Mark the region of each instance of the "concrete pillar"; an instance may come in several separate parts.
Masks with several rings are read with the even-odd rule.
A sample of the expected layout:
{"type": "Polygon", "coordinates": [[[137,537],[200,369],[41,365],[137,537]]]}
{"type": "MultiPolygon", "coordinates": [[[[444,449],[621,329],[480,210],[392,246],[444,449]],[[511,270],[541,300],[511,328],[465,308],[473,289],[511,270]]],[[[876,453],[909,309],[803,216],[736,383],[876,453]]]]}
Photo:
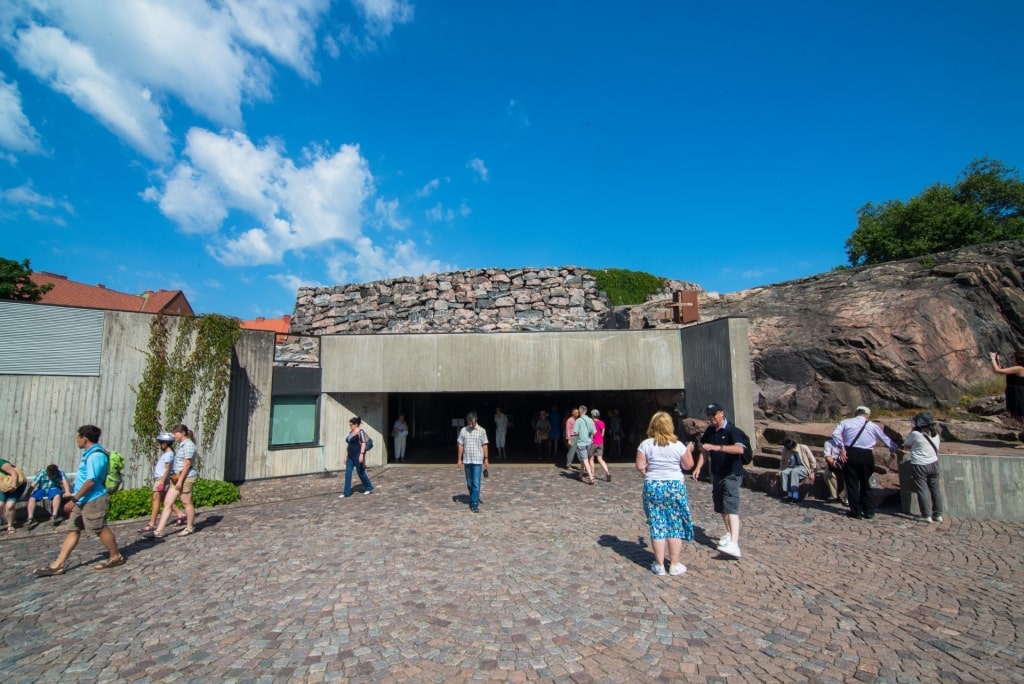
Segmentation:
{"type": "Polygon", "coordinates": [[[709,403],[718,402],[724,407],[727,418],[740,428],[750,437],[752,447],[756,450],[753,411],[752,373],[749,349],[749,324],[747,318],[724,318],[680,329],[683,360],[686,411],[690,417],[704,419],[704,409],[709,403]]]}

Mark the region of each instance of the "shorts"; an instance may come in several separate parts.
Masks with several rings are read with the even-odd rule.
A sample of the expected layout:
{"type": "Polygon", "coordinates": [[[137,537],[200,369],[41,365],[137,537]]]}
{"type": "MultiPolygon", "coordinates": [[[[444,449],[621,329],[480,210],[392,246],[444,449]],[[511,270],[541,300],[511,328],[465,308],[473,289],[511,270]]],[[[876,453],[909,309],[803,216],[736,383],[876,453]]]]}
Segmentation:
{"type": "Polygon", "coordinates": [[[152,487],[152,492],[165,492],[168,488],[169,480],[165,481],[162,479],[154,479],[152,487]],[[162,490],[157,488],[164,482],[164,487],[162,490]]]}
{"type": "Polygon", "coordinates": [[[80,506],[75,505],[69,519],[70,524],[80,531],[86,531],[98,533],[107,527],[107,521],[109,498],[109,494],[105,494],[80,506]]]}
{"type": "Polygon", "coordinates": [[[196,480],[198,479],[197,476],[193,476],[186,479],[183,484],[180,480],[176,486],[181,494],[192,494],[196,480]]]}
{"type": "Polygon", "coordinates": [[[739,492],[742,481],[742,475],[731,474],[726,476],[717,476],[712,473],[712,488],[714,512],[719,514],[734,515],[739,515],[739,492]]]}
{"type": "Polygon", "coordinates": [[[30,497],[40,502],[51,499],[63,493],[62,489],[58,488],[49,488],[44,490],[40,489],[36,489],[32,493],[30,497]]]}
{"type": "Polygon", "coordinates": [[[590,457],[595,458],[603,458],[604,445],[593,445],[590,450],[590,457]]]}
{"type": "Polygon", "coordinates": [[[21,499],[28,486],[28,482],[23,482],[22,485],[11,491],[6,493],[0,491],[0,503],[11,501],[17,502],[21,499]]]}
{"type": "Polygon", "coordinates": [[[587,445],[576,445],[576,454],[581,462],[586,460],[590,458],[590,452],[593,446],[589,444],[587,445]]]}

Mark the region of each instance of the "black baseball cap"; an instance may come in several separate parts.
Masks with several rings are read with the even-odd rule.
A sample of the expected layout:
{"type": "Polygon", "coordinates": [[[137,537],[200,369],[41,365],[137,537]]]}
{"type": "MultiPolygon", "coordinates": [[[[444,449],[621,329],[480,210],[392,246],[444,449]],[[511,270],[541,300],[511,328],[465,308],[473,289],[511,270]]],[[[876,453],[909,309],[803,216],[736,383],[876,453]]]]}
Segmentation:
{"type": "Polygon", "coordinates": [[[711,416],[719,412],[724,411],[723,407],[718,403],[713,403],[708,404],[705,409],[705,413],[707,416],[711,416]]]}

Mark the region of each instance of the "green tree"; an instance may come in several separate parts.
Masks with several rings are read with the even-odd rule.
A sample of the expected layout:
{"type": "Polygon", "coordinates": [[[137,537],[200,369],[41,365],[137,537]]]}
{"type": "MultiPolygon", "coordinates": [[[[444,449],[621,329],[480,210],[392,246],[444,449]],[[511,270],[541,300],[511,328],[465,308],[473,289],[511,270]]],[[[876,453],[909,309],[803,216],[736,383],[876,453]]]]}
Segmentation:
{"type": "Polygon", "coordinates": [[[20,262],[0,257],[0,299],[24,301],[39,301],[45,293],[53,288],[53,284],[36,285],[29,277],[32,273],[28,258],[20,262]]]}
{"type": "Polygon", "coordinates": [[[996,160],[981,157],[967,165],[953,186],[937,183],[907,201],[889,200],[880,204],[866,203],[858,212],[858,225],[846,242],[846,250],[850,265],[859,266],[915,257],[975,244],[1007,239],[1024,238],[1024,184],[1016,169],[996,160]]]}

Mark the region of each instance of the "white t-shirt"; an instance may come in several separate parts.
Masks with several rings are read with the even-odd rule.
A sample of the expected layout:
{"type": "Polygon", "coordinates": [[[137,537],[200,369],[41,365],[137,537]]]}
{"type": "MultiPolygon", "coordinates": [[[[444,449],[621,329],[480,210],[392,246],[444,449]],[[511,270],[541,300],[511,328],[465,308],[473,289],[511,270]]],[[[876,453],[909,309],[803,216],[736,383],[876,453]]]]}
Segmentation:
{"type": "Polygon", "coordinates": [[[499,415],[497,413],[494,418],[495,422],[496,432],[500,434],[506,432],[508,427],[508,416],[503,413],[499,415]]]}
{"type": "Polygon", "coordinates": [[[173,464],[175,453],[173,449],[169,449],[165,451],[162,451],[158,460],[154,468],[153,479],[156,480],[162,479],[168,464],[173,464]]]}
{"type": "Polygon", "coordinates": [[[682,470],[681,461],[686,451],[686,445],[680,441],[672,442],[664,446],[658,446],[652,437],[642,441],[637,450],[645,455],[647,463],[647,469],[645,475],[645,480],[684,480],[685,476],[682,470]]]}
{"type": "Polygon", "coordinates": [[[926,465],[937,462],[938,458],[936,451],[940,445],[940,439],[937,435],[933,437],[926,438],[924,434],[914,429],[907,437],[904,442],[904,447],[909,447],[910,451],[910,462],[914,465],[926,465]],[[929,444],[928,439],[934,444],[935,449],[929,444]]]}

